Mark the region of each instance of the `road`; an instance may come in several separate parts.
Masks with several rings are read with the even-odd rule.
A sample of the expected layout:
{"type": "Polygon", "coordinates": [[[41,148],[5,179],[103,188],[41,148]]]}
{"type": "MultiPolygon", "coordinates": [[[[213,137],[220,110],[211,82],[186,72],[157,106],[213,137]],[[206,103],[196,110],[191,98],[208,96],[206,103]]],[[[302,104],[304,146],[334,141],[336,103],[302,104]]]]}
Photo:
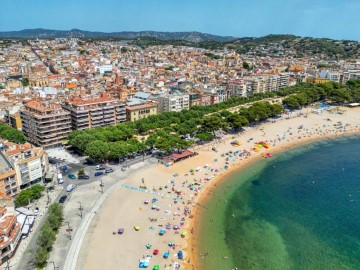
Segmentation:
{"type": "MultiPolygon", "coordinates": [[[[143,160],[155,163],[156,159],[150,155],[148,156],[139,156],[126,162],[109,165],[116,171],[105,176],[95,177],[94,174],[96,171],[96,165],[88,165],[84,160],[83,164],[62,162],[57,165],[59,170],[65,163],[69,168],[69,172],[65,173],[62,172],[64,180],[63,189],[53,202],[58,202],[60,197],[66,194],[68,197],[64,205],[64,211],[65,219],[69,219],[68,216],[77,216],[79,219],[80,213],[77,206],[71,205],[68,206],[69,203],[77,205],[77,203],[73,200],[79,200],[79,196],[73,197],[73,193],[66,192],[66,188],[69,184],[73,183],[79,186],[94,186],[94,183],[99,182],[103,180],[104,186],[104,190],[106,190],[115,183],[115,177],[118,178],[120,173],[122,178],[132,170],[132,166],[143,162],[143,160]],[[71,173],[77,175],[79,168],[84,168],[86,174],[90,176],[90,179],[84,180],[72,180],[67,175],[71,173]],[[109,177],[114,179],[112,182],[108,180],[109,177]],[[120,171],[123,167],[127,171],[120,171]]],[[[46,218],[43,218],[42,220],[33,231],[30,241],[23,253],[21,260],[17,264],[15,269],[20,270],[34,270],[35,268],[33,258],[37,239],[39,235],[41,226],[46,218]]],[[[83,208],[85,208],[84,214],[85,214],[92,198],[87,198],[84,202],[83,208]]],[[[100,192],[100,186],[96,185],[99,192],[100,192]]],[[[71,220],[74,225],[77,224],[71,220]]],[[[76,232],[74,228],[73,235],[76,232]]],[[[84,193],[81,197],[86,196],[84,193]]],[[[58,260],[56,264],[59,264],[58,260]]]]}

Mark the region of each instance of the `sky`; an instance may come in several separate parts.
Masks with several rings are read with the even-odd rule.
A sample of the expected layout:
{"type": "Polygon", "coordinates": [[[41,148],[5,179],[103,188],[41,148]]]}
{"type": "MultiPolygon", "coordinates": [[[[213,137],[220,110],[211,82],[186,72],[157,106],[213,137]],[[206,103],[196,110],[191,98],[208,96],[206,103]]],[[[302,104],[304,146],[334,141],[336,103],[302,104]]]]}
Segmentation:
{"type": "Polygon", "coordinates": [[[302,36],[342,39],[360,40],[360,0],[221,0],[56,0],[1,0],[0,13],[0,31],[12,31],[25,29],[40,28],[63,30],[78,29],[92,31],[112,32],[123,31],[142,31],[146,30],[161,31],[196,31],[225,36],[234,36],[238,37],[251,36],[257,37],[272,34],[292,34],[302,36]]]}

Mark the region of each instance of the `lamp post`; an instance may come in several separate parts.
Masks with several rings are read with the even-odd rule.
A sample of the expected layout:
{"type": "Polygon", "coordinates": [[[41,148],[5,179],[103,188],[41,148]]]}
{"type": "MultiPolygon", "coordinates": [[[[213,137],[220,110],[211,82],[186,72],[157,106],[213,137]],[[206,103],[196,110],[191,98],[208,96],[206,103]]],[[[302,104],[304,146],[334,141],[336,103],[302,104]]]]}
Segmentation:
{"type": "Polygon", "coordinates": [[[47,205],[51,202],[49,194],[49,190],[50,189],[46,188],[47,198],[47,205]]]}
{"type": "Polygon", "coordinates": [[[69,222],[64,222],[67,223],[68,227],[67,232],[68,230],[68,236],[71,241],[71,230],[72,230],[70,226],[69,222]]]}
{"type": "Polygon", "coordinates": [[[53,269],[56,270],[60,268],[56,266],[54,261],[50,261],[52,262],[48,262],[51,263],[53,265],[53,269]]]}
{"type": "Polygon", "coordinates": [[[6,262],[7,264],[5,269],[8,270],[10,270],[10,261],[9,258],[6,262]]]}
{"type": "Polygon", "coordinates": [[[83,209],[80,201],[76,203],[80,204],[79,205],[80,217],[82,218],[83,217],[82,213],[83,209]]]}
{"type": "Polygon", "coordinates": [[[101,181],[100,185],[101,189],[101,193],[104,193],[103,188],[104,187],[102,179],[100,179],[100,183],[101,181]]]}

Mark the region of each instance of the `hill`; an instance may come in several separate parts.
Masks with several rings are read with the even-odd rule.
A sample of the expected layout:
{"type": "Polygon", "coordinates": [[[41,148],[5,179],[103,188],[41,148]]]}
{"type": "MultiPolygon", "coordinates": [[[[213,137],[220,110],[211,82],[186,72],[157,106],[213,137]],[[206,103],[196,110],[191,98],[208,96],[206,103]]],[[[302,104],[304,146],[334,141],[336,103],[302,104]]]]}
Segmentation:
{"type": "Polygon", "coordinates": [[[140,37],[147,37],[154,38],[162,40],[185,40],[194,42],[198,42],[202,41],[211,40],[219,42],[225,42],[237,39],[235,37],[223,36],[219,36],[205,33],[197,32],[165,32],[147,31],[133,32],[129,31],[115,32],[105,33],[107,32],[99,32],[85,31],[77,29],[67,30],[55,30],[36,28],[38,29],[27,29],[19,31],[0,32],[0,38],[67,38],[71,37],[76,38],[113,38],[132,39],[140,37]]]}

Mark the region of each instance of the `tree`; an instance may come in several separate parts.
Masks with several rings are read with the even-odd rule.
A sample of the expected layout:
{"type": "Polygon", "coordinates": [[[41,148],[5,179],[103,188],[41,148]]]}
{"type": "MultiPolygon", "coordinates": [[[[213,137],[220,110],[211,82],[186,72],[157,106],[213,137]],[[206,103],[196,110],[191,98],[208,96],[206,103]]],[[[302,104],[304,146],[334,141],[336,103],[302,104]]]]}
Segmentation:
{"type": "Polygon", "coordinates": [[[44,267],[49,256],[49,253],[46,248],[41,246],[37,246],[34,256],[35,262],[37,266],[37,267],[42,268],[44,267]]]}
{"type": "Polygon", "coordinates": [[[236,131],[249,124],[249,122],[247,118],[237,113],[234,113],[230,115],[226,118],[226,120],[232,128],[236,131]]]}
{"type": "Polygon", "coordinates": [[[78,175],[85,175],[85,171],[84,168],[80,168],[78,171],[78,175]]]}
{"type": "Polygon", "coordinates": [[[297,98],[293,97],[294,96],[290,96],[288,97],[284,99],[283,99],[282,103],[287,107],[292,110],[295,109],[299,108],[300,106],[300,105],[297,98]]]}
{"type": "Polygon", "coordinates": [[[223,121],[220,117],[216,115],[212,115],[212,116],[204,118],[203,125],[202,123],[202,128],[204,131],[211,132],[215,135],[215,131],[219,130],[222,126],[223,125],[223,121]]]}
{"type": "Polygon", "coordinates": [[[246,70],[250,70],[250,66],[248,62],[244,61],[243,62],[243,68],[248,69],[246,70]]]}
{"type": "Polygon", "coordinates": [[[213,139],[215,137],[210,133],[200,133],[196,135],[197,138],[202,141],[209,141],[213,139]]]}
{"type": "Polygon", "coordinates": [[[99,160],[106,159],[110,153],[109,152],[110,149],[109,148],[108,144],[104,142],[99,140],[97,140],[90,142],[87,146],[85,152],[85,154],[96,160],[99,160]]]}
{"type": "Polygon", "coordinates": [[[51,248],[53,243],[55,240],[56,235],[52,229],[52,228],[48,221],[46,221],[42,227],[40,231],[40,233],[37,240],[37,244],[40,246],[46,248],[49,252],[51,248]]]}
{"type": "Polygon", "coordinates": [[[25,77],[23,78],[22,79],[22,85],[24,86],[28,86],[29,84],[29,79],[25,77]]]}

